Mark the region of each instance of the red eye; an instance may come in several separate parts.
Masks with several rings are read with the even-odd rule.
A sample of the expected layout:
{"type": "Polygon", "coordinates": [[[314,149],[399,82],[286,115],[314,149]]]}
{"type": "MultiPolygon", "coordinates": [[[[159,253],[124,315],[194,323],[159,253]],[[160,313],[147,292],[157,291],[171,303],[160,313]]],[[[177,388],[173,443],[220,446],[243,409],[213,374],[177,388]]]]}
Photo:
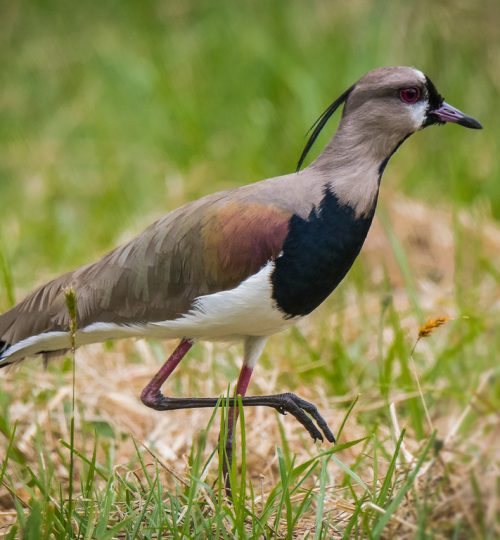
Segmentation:
{"type": "Polygon", "coordinates": [[[406,103],[411,104],[412,104],[416,103],[419,99],[421,94],[420,93],[420,89],[416,87],[409,87],[411,88],[407,88],[400,90],[399,95],[401,100],[406,103]]]}

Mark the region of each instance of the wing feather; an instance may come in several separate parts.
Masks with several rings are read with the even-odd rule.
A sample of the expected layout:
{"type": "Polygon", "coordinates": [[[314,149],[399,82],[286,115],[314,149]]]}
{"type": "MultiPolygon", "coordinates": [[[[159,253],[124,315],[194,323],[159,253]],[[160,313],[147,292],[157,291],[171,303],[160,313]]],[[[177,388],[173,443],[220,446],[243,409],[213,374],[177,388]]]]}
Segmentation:
{"type": "Polygon", "coordinates": [[[196,297],[232,288],[256,272],[271,259],[276,258],[281,251],[288,229],[291,212],[270,204],[257,203],[217,194],[187,205],[168,214],[131,241],[104,256],[101,260],[66,274],[38,288],[12,309],[0,317],[0,348],[7,350],[9,346],[29,337],[51,331],[68,330],[69,319],[65,304],[64,292],[69,286],[76,291],[79,329],[96,322],[126,324],[174,319],[187,312],[196,297]]]}

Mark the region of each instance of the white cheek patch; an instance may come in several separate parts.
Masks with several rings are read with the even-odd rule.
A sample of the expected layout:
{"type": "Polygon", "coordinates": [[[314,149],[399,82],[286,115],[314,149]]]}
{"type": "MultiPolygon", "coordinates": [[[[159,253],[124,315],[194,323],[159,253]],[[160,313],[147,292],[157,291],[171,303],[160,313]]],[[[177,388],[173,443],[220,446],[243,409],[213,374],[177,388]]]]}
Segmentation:
{"type": "Polygon", "coordinates": [[[426,119],[426,113],[428,105],[428,101],[427,100],[421,101],[415,104],[410,106],[410,114],[412,121],[414,125],[414,129],[417,130],[421,129],[426,119]]]}
{"type": "MultiPolygon", "coordinates": [[[[428,106],[428,102],[427,100],[421,101],[411,106],[411,110],[410,114],[413,122],[415,130],[421,129],[426,119],[426,111],[428,106]]],[[[413,68],[414,73],[424,86],[426,83],[426,76],[419,69],[413,68]]]]}

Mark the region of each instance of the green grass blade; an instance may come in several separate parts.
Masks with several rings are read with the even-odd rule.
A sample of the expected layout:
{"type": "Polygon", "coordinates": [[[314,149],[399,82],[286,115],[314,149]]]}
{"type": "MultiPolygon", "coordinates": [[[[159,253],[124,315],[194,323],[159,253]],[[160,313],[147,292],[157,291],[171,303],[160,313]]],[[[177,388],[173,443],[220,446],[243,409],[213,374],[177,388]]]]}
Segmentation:
{"type": "Polygon", "coordinates": [[[371,491],[369,487],[354,471],[335,456],[332,455],[332,461],[336,463],[343,471],[359,485],[363,488],[368,495],[371,496],[371,491]]]}
{"type": "Polygon", "coordinates": [[[343,430],[353,410],[359,399],[359,395],[356,396],[356,397],[351,403],[343,418],[337,433],[337,441],[340,440],[343,430]]]}
{"type": "Polygon", "coordinates": [[[397,463],[397,461],[404,438],[405,434],[405,429],[403,429],[397,442],[396,447],[394,452],[383,482],[378,495],[376,502],[377,505],[383,508],[387,499],[393,478],[397,463]]]}
{"type": "Polygon", "coordinates": [[[104,490],[104,499],[100,503],[100,510],[99,517],[95,531],[95,538],[103,538],[106,533],[109,520],[109,517],[115,497],[115,492],[113,488],[113,478],[111,474],[110,476],[104,490]]]}
{"type": "Polygon", "coordinates": [[[326,494],[327,468],[328,460],[325,456],[321,460],[320,483],[320,488],[318,493],[316,497],[317,505],[315,520],[315,531],[314,540],[320,540],[321,536],[323,519],[324,519],[324,505],[326,494]]]}
{"type": "Polygon", "coordinates": [[[435,439],[435,434],[434,432],[423,449],[415,466],[398,492],[392,501],[386,509],[386,512],[378,520],[373,529],[373,538],[380,538],[385,527],[398,507],[399,507],[405,496],[413,485],[418,473],[420,470],[431,448],[433,448],[435,439]]]}
{"type": "MultiPolygon", "coordinates": [[[[118,523],[117,523],[111,527],[105,532],[100,536],[95,536],[101,540],[111,540],[121,536],[117,534],[121,531],[126,529],[129,525],[129,524],[133,522],[134,516],[129,516],[124,519],[118,523]]],[[[132,536],[128,535],[129,538],[140,538],[137,536],[132,536]]]]}
{"type": "MultiPolygon", "coordinates": [[[[103,481],[108,481],[109,476],[106,472],[105,468],[94,461],[95,460],[94,453],[90,459],[82,452],[75,448],[74,452],[76,456],[89,466],[89,471],[91,470],[93,474],[97,474],[103,481]]],[[[71,449],[71,444],[63,440],[60,440],[61,445],[67,449],[71,449]]],[[[94,447],[97,448],[97,436],[94,447]]]]}
{"type": "Polygon", "coordinates": [[[5,251],[3,248],[1,240],[0,243],[0,272],[5,292],[7,303],[7,307],[12,307],[15,303],[15,297],[14,284],[12,272],[11,268],[9,264],[8,259],[5,255],[5,251]]]}

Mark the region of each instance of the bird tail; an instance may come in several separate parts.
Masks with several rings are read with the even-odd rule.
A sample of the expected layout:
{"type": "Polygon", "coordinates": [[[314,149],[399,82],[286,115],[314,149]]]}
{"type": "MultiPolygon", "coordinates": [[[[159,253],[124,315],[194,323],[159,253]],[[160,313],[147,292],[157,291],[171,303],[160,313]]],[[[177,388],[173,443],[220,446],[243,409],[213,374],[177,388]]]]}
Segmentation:
{"type": "Polygon", "coordinates": [[[0,368],[2,368],[12,364],[13,360],[9,361],[9,351],[13,345],[10,338],[11,330],[16,318],[16,306],[0,316],[0,368]]]}
{"type": "Polygon", "coordinates": [[[65,297],[64,292],[71,282],[72,275],[69,273],[40,287],[27,296],[24,300],[0,316],[0,369],[22,360],[28,356],[51,353],[59,350],[63,351],[68,348],[69,315],[65,305],[65,297]]]}
{"type": "Polygon", "coordinates": [[[9,366],[13,362],[9,362],[7,358],[7,352],[10,347],[10,345],[4,341],[0,339],[0,369],[9,366]]]}

